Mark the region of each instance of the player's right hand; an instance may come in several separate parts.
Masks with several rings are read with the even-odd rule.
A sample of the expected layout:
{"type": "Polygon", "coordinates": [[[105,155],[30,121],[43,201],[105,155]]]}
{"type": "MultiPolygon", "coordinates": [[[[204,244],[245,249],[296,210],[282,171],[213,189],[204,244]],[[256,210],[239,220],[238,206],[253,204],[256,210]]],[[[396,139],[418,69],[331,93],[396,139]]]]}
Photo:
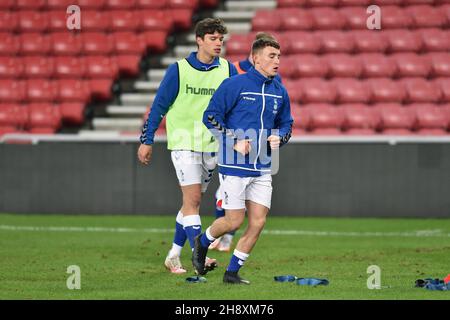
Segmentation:
{"type": "Polygon", "coordinates": [[[243,140],[239,140],[235,143],[234,148],[234,150],[240,153],[245,156],[246,154],[250,153],[251,149],[251,144],[249,143],[253,140],[249,139],[245,139],[243,140]]]}
{"type": "Polygon", "coordinates": [[[139,161],[143,164],[147,166],[150,162],[152,154],[152,145],[149,145],[141,144],[139,148],[137,153],[139,161]]]}

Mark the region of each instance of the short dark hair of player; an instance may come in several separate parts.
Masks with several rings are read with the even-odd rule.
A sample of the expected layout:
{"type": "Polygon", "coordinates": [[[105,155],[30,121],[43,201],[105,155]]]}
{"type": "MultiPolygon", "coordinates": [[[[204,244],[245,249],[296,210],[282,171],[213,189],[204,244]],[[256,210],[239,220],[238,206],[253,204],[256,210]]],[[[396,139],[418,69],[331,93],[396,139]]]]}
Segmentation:
{"type": "Polygon", "coordinates": [[[228,31],[222,20],[217,18],[205,18],[197,23],[195,27],[195,33],[196,37],[199,37],[203,39],[206,34],[213,34],[217,31],[219,33],[224,35],[228,33],[228,31]]]}
{"type": "Polygon", "coordinates": [[[253,40],[258,40],[262,38],[267,38],[276,40],[276,39],[272,34],[265,32],[259,32],[255,35],[255,39],[253,40]]]}
{"type": "Polygon", "coordinates": [[[262,50],[266,47],[272,47],[278,49],[280,49],[280,46],[278,42],[273,38],[261,38],[256,40],[255,40],[252,45],[252,54],[255,54],[262,50]]]}

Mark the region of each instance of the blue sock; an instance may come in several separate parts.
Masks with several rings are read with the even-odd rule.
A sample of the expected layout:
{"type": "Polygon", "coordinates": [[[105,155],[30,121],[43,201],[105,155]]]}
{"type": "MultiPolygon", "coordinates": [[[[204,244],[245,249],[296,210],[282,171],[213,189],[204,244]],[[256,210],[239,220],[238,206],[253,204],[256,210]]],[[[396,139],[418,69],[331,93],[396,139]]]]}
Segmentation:
{"type": "Polygon", "coordinates": [[[194,248],[194,241],[195,237],[201,233],[201,223],[200,216],[198,215],[191,215],[189,216],[185,216],[183,219],[184,230],[189,242],[192,249],[194,248]]]}
{"type": "Polygon", "coordinates": [[[183,216],[181,212],[179,212],[176,219],[175,232],[173,243],[177,244],[178,246],[183,247],[186,241],[187,237],[185,231],[183,227],[183,216]]]}
{"type": "Polygon", "coordinates": [[[227,268],[227,271],[234,272],[238,272],[243,265],[246,259],[248,258],[249,254],[244,253],[239,251],[235,249],[233,255],[230,260],[230,262],[227,268]]]}
{"type": "Polygon", "coordinates": [[[215,237],[214,239],[210,234],[210,226],[202,235],[200,239],[201,245],[206,248],[209,247],[210,244],[215,241],[215,237]]]}

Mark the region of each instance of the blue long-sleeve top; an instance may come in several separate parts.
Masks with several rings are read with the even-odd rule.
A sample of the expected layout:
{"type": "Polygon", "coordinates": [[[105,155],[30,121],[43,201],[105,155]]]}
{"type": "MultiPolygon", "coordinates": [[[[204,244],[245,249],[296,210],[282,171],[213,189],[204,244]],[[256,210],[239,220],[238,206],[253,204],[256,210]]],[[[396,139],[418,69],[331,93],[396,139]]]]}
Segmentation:
{"type": "MultiPolygon", "coordinates": [[[[154,135],[162,120],[177,97],[179,89],[179,76],[178,63],[174,63],[169,66],[163,79],[161,82],[151,108],[147,120],[143,126],[140,138],[140,143],[150,145],[154,143],[154,135]]],[[[211,64],[206,64],[197,59],[197,52],[193,52],[186,58],[190,65],[196,69],[205,72],[217,67],[220,65],[220,61],[217,56],[211,64]]],[[[230,69],[230,77],[238,74],[236,67],[231,62],[229,63],[230,69]]]]}
{"type": "Polygon", "coordinates": [[[203,115],[203,122],[219,142],[219,172],[225,175],[248,177],[271,173],[271,150],[267,138],[271,135],[278,135],[281,139],[281,145],[287,143],[291,136],[293,121],[290,110],[290,102],[288,94],[285,88],[279,81],[266,77],[252,67],[247,73],[232,77],[224,80],[212,97],[208,106],[203,115]],[[233,148],[237,140],[251,139],[251,152],[244,156],[236,152],[233,148]]]}

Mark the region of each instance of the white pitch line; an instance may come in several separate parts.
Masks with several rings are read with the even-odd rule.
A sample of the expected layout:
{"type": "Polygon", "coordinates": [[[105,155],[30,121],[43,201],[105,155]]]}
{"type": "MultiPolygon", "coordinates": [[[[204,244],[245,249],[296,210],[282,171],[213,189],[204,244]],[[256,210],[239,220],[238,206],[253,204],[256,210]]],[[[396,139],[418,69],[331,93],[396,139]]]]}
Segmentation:
{"type": "MultiPolygon", "coordinates": [[[[445,233],[438,229],[432,230],[421,230],[406,232],[346,232],[324,231],[296,230],[269,230],[263,230],[262,234],[273,235],[279,235],[283,236],[287,235],[308,236],[326,236],[359,237],[450,237],[450,233],[445,233]]],[[[123,233],[172,233],[174,229],[154,228],[132,228],[120,227],[116,228],[96,227],[82,227],[30,226],[0,225],[0,230],[9,231],[54,232],[100,232],[123,233]]]]}

